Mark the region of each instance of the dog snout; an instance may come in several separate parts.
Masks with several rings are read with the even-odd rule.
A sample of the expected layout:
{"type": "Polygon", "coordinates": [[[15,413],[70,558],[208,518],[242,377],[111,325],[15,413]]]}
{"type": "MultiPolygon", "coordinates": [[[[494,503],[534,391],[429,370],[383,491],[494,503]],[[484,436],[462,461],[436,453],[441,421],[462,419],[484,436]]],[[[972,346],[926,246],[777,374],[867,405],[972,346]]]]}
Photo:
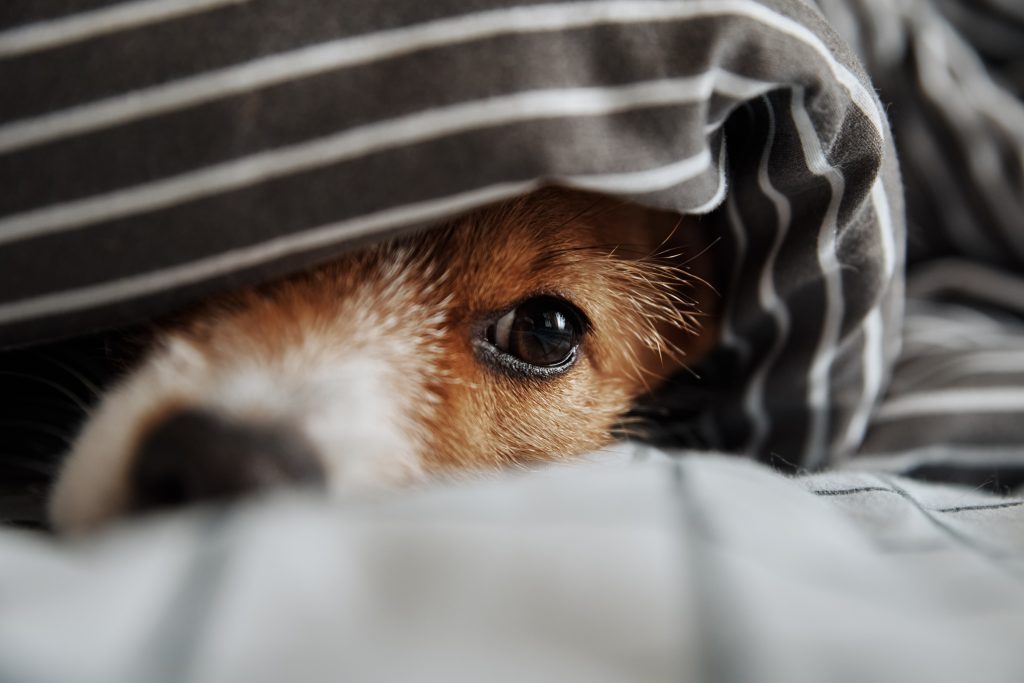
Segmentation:
{"type": "Polygon", "coordinates": [[[273,488],[297,486],[323,486],[325,479],[323,466],[315,451],[301,436],[285,426],[246,422],[200,410],[181,410],[159,421],[141,439],[133,460],[130,476],[131,498],[135,510],[142,511],[171,507],[190,503],[227,500],[273,488]]]}

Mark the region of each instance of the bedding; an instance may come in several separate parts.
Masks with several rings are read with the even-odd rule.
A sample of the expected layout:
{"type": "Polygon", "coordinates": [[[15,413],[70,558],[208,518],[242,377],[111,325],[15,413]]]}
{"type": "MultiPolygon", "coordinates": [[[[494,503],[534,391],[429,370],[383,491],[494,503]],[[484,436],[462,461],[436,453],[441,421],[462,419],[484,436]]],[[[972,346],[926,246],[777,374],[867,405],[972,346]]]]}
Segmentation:
{"type": "MultiPolygon", "coordinates": [[[[856,59],[816,10],[798,0],[624,0],[548,3],[496,0],[366,3],[186,0],[168,5],[143,2],[111,3],[88,13],[45,19],[43,6],[15,3],[0,41],[0,79],[11,90],[0,127],[0,206],[0,342],[14,345],[146,318],[214,291],[312,265],[368,239],[419,227],[550,182],[621,196],[654,207],[703,216],[722,241],[713,251],[729,273],[723,353],[715,360],[717,393],[702,400],[698,414],[672,419],[692,427],[703,446],[760,455],[777,452],[805,467],[818,467],[859,444],[897,339],[903,235],[902,200],[885,112],[856,59]]],[[[683,376],[680,392],[693,391],[683,376]]]]}
{"type": "Polygon", "coordinates": [[[123,528],[97,542],[65,549],[12,533],[0,537],[0,679],[8,681],[103,683],[277,681],[742,681],[802,683],[826,681],[1016,683],[1024,670],[1024,500],[867,472],[843,471],[792,479],[745,460],[719,456],[662,457],[642,451],[606,455],[608,461],[370,501],[278,500],[227,512],[211,510],[123,528]]]}
{"type": "Polygon", "coordinates": [[[1019,681],[1024,673],[1024,428],[1024,80],[1024,11],[1003,0],[709,0],[288,2],[284,0],[87,0],[42,3],[8,0],[0,15],[0,334],[0,397],[5,417],[0,512],[6,521],[39,522],[40,490],[123,335],[104,331],[152,318],[205,295],[308,267],[369,240],[430,225],[464,210],[548,183],[574,185],[699,217],[720,236],[714,255],[725,271],[721,349],[640,408],[661,450],[629,444],[586,465],[430,489],[395,499],[332,502],[297,498],[145,521],[69,547],[20,530],[0,530],[0,680],[494,680],[1019,681]]]}

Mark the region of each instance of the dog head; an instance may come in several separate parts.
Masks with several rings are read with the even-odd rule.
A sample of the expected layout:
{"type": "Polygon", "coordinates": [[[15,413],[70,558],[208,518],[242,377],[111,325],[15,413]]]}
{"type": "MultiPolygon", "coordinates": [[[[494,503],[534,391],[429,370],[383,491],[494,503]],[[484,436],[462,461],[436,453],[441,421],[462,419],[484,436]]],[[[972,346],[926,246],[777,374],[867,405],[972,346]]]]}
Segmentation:
{"type": "Polygon", "coordinates": [[[432,230],[348,253],[330,264],[278,282],[209,301],[156,328],[149,353],[104,398],[75,441],[51,498],[51,517],[59,530],[85,530],[125,513],[212,498],[224,498],[284,484],[315,484],[336,492],[385,488],[448,473],[485,470],[574,455],[608,444],[637,397],[706,351],[713,342],[713,329],[701,316],[713,310],[698,231],[680,217],[581,192],[549,188],[473,213],[432,230]]]}

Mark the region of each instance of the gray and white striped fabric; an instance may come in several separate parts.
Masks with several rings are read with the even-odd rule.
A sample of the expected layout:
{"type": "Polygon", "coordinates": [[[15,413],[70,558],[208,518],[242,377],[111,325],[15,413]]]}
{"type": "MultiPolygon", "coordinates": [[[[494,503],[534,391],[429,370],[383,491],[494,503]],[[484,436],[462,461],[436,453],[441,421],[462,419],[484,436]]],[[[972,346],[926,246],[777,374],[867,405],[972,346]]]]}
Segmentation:
{"type": "Polygon", "coordinates": [[[310,266],[353,244],[432,223],[473,207],[553,182],[588,188],[702,218],[722,239],[714,251],[725,269],[723,346],[705,372],[719,392],[681,381],[667,401],[670,420],[705,446],[754,454],[815,468],[859,446],[897,351],[904,235],[902,198],[885,114],[857,60],[815,8],[799,0],[597,0],[541,3],[528,0],[391,0],[376,3],[274,0],[92,0],[73,2],[6,2],[0,5],[0,188],[0,345],[19,345],[151,317],[204,294],[310,266]]]}
{"type": "Polygon", "coordinates": [[[856,47],[879,89],[891,118],[906,185],[909,228],[907,302],[902,351],[883,405],[875,416],[863,450],[873,454],[890,454],[890,464],[909,475],[982,484],[1002,490],[1024,483],[1024,459],[1019,450],[1024,437],[1024,107],[1024,5],[1000,0],[854,0],[847,2],[819,0],[834,25],[856,47]]]}
{"type": "Polygon", "coordinates": [[[912,234],[908,247],[911,264],[942,257],[961,257],[1020,272],[1024,263],[1024,106],[1019,99],[1024,92],[1024,4],[997,0],[820,0],[821,6],[863,58],[884,101],[895,128],[904,172],[912,234]]]}

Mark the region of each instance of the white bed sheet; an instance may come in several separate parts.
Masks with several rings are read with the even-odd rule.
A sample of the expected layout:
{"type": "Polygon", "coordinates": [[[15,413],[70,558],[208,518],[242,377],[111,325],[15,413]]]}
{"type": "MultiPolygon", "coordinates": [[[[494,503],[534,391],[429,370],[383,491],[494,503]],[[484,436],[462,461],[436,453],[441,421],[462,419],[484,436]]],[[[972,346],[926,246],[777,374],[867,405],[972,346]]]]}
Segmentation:
{"type": "Polygon", "coordinates": [[[967,489],[927,485],[860,470],[789,479],[753,463],[719,456],[668,459],[647,450],[639,456],[422,490],[386,499],[338,502],[287,496],[227,511],[206,510],[128,524],[105,535],[62,546],[23,532],[0,531],[0,681],[34,683],[325,681],[894,681],[1020,681],[1024,679],[1024,503],[967,489]]]}

